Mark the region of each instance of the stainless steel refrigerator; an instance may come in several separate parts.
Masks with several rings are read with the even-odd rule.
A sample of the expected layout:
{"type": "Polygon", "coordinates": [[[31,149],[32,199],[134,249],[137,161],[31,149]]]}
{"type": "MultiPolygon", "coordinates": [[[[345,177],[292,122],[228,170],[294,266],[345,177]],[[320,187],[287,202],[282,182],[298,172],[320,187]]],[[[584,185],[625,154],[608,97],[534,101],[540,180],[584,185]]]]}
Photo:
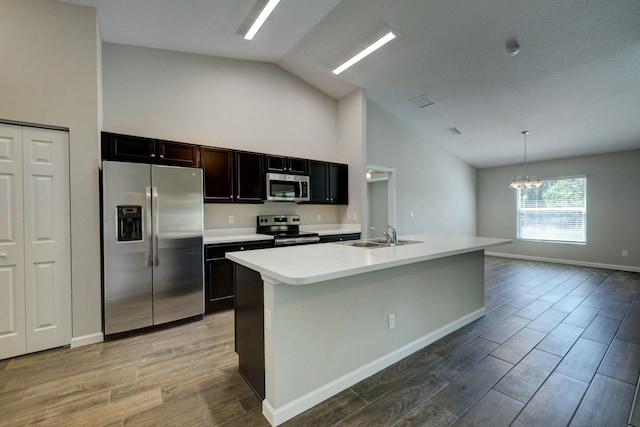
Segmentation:
{"type": "Polygon", "coordinates": [[[203,219],[203,178],[201,169],[108,161],[104,161],[102,178],[103,246],[103,315],[105,335],[109,335],[204,314],[203,219]]]}

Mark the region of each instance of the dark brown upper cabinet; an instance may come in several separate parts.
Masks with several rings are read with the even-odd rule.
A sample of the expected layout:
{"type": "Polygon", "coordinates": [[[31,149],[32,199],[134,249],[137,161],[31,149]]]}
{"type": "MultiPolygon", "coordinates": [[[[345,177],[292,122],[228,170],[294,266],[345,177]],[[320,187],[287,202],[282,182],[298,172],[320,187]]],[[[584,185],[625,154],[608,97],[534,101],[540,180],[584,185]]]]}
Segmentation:
{"type": "Polygon", "coordinates": [[[112,160],[145,163],[150,163],[179,166],[195,167],[199,167],[199,150],[197,145],[169,141],[165,141],[141,137],[102,132],[102,158],[106,160],[112,160]]]}
{"type": "Polygon", "coordinates": [[[200,151],[197,145],[168,141],[158,140],[158,151],[157,162],[161,164],[178,166],[199,167],[200,163],[200,151]]]}
{"type": "Polygon", "coordinates": [[[156,155],[156,140],[147,138],[102,132],[102,158],[106,160],[114,160],[145,163],[154,163],[156,155]]]}
{"type": "Polygon", "coordinates": [[[203,169],[204,183],[204,202],[224,202],[229,203],[233,201],[233,151],[231,150],[206,147],[200,147],[201,165],[203,169]]]}
{"type": "Polygon", "coordinates": [[[348,204],[348,166],[344,164],[340,164],[309,160],[310,191],[310,199],[309,203],[316,204],[348,204]]]}
{"type": "Polygon", "coordinates": [[[309,203],[320,204],[329,203],[328,186],[328,179],[329,169],[328,171],[329,164],[325,162],[310,160],[309,163],[310,189],[310,198],[309,203]]]}
{"type": "Polygon", "coordinates": [[[330,163],[329,170],[329,195],[330,203],[337,204],[348,204],[348,166],[345,164],[330,163]]]}
{"type": "Polygon", "coordinates": [[[264,168],[264,155],[259,153],[235,151],[235,182],[234,201],[238,202],[253,203],[262,203],[265,197],[264,190],[264,181],[265,177],[264,168]]]}
{"type": "Polygon", "coordinates": [[[265,169],[266,173],[280,173],[296,175],[308,175],[308,160],[306,159],[284,157],[282,156],[265,155],[265,169]]]}

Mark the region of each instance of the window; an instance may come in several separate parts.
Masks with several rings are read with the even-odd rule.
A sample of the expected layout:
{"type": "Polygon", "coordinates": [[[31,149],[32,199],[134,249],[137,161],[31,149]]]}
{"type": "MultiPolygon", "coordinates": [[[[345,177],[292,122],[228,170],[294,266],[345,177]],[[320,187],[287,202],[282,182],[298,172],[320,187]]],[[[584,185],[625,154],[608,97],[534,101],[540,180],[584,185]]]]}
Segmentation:
{"type": "Polygon", "coordinates": [[[529,240],[574,243],[586,243],[586,176],[540,180],[544,184],[538,188],[519,188],[517,195],[518,239],[529,240]]]}

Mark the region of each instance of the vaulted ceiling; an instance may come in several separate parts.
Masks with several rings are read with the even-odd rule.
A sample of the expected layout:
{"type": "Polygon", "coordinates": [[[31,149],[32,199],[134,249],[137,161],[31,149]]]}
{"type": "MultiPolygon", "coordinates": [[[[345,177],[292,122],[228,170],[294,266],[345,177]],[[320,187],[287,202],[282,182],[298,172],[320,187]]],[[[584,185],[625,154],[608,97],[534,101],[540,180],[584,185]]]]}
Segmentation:
{"type": "Polygon", "coordinates": [[[370,99],[418,130],[429,140],[439,144],[478,169],[522,162],[522,130],[528,130],[528,160],[535,161],[640,148],[640,0],[282,0],[253,42],[242,39],[243,33],[263,4],[263,0],[64,0],[97,8],[102,41],[248,60],[273,62],[337,99],[361,86],[370,99]],[[399,36],[364,61],[335,77],[330,71],[391,28],[399,36]],[[510,57],[505,48],[505,41],[516,38],[520,46],[520,54],[510,57]],[[409,100],[426,94],[435,104],[419,109],[409,100]],[[456,127],[463,133],[455,136],[446,129],[456,127]]]}

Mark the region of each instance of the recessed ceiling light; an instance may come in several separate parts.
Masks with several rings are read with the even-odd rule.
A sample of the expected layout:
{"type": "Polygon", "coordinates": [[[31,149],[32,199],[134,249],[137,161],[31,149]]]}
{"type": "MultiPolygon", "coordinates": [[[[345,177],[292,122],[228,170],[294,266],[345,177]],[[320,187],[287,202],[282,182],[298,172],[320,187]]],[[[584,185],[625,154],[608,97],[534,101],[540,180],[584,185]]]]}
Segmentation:
{"type": "Polygon", "coordinates": [[[269,0],[265,5],[261,11],[257,16],[253,23],[245,34],[244,39],[248,40],[252,40],[255,35],[259,30],[281,0],[269,0]]]}
{"type": "Polygon", "coordinates": [[[450,127],[452,128],[447,128],[447,129],[451,134],[456,135],[460,135],[463,133],[456,127],[450,127]]]}
{"type": "Polygon", "coordinates": [[[341,73],[361,60],[386,44],[397,36],[391,31],[390,31],[372,44],[357,54],[335,69],[334,68],[333,73],[337,75],[341,73]]]}
{"type": "Polygon", "coordinates": [[[410,102],[418,108],[423,108],[434,104],[434,102],[426,95],[420,95],[420,96],[410,99],[409,102],[410,102]]]}

